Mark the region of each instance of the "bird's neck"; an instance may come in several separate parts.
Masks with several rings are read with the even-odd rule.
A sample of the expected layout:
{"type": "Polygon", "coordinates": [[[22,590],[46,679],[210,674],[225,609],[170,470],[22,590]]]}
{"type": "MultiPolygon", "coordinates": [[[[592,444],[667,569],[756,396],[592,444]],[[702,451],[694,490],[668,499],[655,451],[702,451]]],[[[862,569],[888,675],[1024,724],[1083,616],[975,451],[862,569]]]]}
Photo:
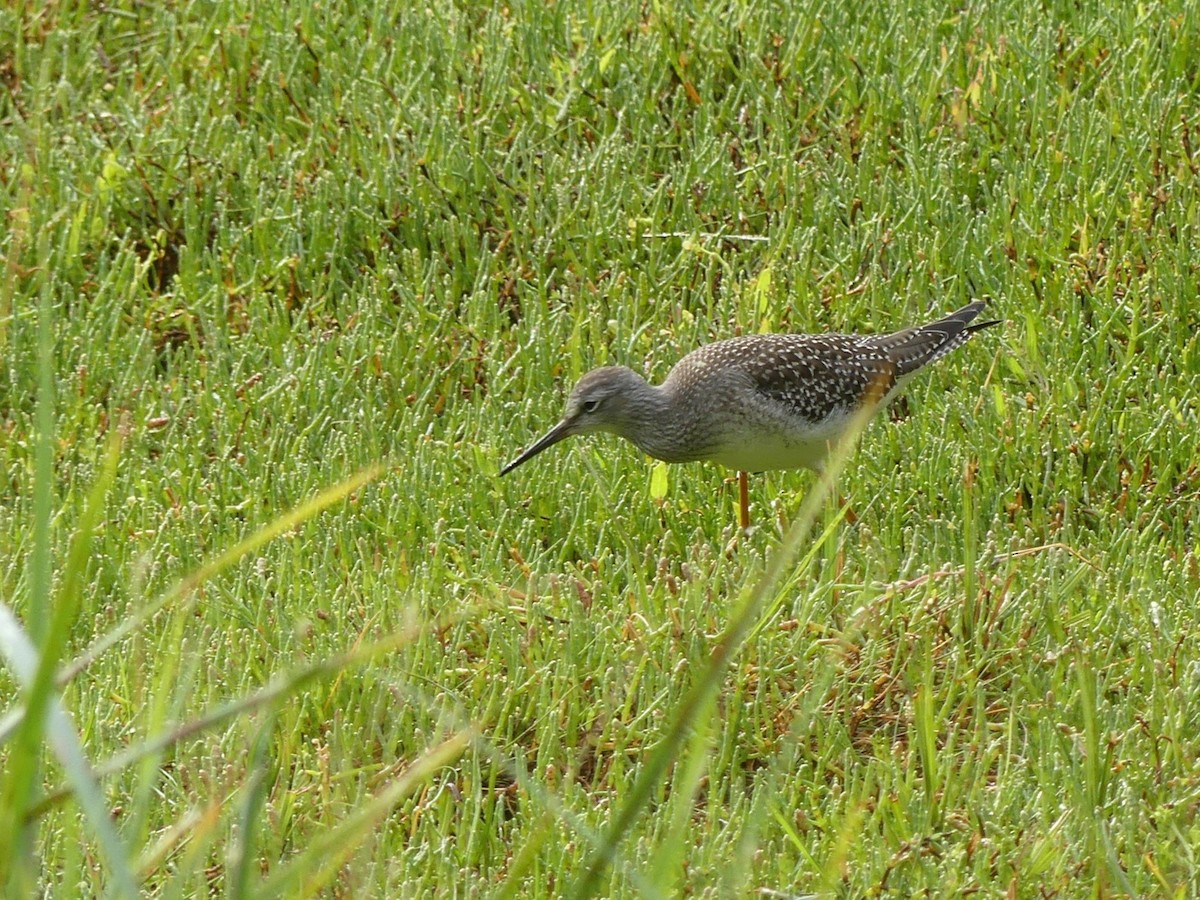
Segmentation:
{"type": "Polygon", "coordinates": [[[647,383],[637,391],[636,402],[630,404],[630,427],[623,435],[651,457],[670,462],[691,461],[694,457],[687,453],[688,437],[693,425],[686,404],[679,403],[668,387],[653,386],[647,383]]]}

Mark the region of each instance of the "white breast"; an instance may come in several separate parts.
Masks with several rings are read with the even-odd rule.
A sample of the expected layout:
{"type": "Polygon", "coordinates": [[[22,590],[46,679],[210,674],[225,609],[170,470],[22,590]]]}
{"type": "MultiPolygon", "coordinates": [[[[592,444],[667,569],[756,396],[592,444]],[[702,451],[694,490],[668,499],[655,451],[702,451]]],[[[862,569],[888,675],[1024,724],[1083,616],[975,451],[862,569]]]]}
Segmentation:
{"type": "Polygon", "coordinates": [[[832,445],[845,430],[853,418],[853,413],[849,411],[828,418],[820,423],[804,423],[802,427],[796,419],[770,428],[757,428],[734,432],[726,436],[720,447],[706,458],[730,468],[751,472],[781,469],[807,468],[819,471],[832,445]]]}
{"type": "Polygon", "coordinates": [[[784,469],[805,468],[819,470],[828,454],[830,444],[827,440],[801,441],[772,436],[770,438],[757,440],[752,443],[726,446],[709,457],[712,461],[732,469],[751,472],[784,469]]]}

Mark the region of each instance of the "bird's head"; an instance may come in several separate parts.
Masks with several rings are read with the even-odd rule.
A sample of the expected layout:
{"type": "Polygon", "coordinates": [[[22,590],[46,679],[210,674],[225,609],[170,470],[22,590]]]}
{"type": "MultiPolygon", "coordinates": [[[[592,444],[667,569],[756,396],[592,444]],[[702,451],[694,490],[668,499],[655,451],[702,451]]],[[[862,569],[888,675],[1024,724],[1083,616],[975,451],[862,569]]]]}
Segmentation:
{"type": "Polygon", "coordinates": [[[605,432],[628,436],[629,424],[633,419],[638,398],[647,387],[646,382],[632,370],[622,366],[598,368],[586,374],[576,385],[569,396],[563,418],[549,431],[500,471],[501,476],[506,474],[551,446],[572,435],[605,432]]]}

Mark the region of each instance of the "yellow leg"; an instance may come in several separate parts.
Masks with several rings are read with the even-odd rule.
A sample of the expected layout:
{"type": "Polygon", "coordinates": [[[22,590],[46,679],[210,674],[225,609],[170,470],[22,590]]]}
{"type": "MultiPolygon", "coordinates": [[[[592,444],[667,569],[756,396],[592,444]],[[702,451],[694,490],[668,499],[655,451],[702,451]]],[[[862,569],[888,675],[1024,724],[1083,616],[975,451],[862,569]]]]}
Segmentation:
{"type": "Polygon", "coordinates": [[[748,476],[746,471],[738,471],[739,493],[739,520],[741,529],[747,529],[750,525],[749,506],[748,483],[748,476]]]}

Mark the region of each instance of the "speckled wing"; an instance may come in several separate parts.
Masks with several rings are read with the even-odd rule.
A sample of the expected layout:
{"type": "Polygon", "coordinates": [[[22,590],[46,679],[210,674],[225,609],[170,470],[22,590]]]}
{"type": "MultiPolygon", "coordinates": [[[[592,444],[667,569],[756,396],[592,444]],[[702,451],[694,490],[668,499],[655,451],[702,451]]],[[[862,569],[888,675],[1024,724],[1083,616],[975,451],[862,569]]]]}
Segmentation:
{"type": "Polygon", "coordinates": [[[868,398],[885,399],[900,387],[897,383],[967,342],[973,332],[996,322],[971,323],[985,307],[985,301],[975,301],[935,322],[886,335],[763,335],[757,352],[743,354],[740,366],[753,380],[758,391],[789,409],[795,415],[815,425],[856,408],[868,398]]]}
{"type": "Polygon", "coordinates": [[[883,350],[870,346],[861,336],[836,334],[821,335],[775,335],[761,347],[764,352],[747,356],[741,367],[753,380],[758,391],[788,409],[791,414],[815,425],[858,407],[869,392],[880,398],[895,385],[896,367],[883,350]]]}

